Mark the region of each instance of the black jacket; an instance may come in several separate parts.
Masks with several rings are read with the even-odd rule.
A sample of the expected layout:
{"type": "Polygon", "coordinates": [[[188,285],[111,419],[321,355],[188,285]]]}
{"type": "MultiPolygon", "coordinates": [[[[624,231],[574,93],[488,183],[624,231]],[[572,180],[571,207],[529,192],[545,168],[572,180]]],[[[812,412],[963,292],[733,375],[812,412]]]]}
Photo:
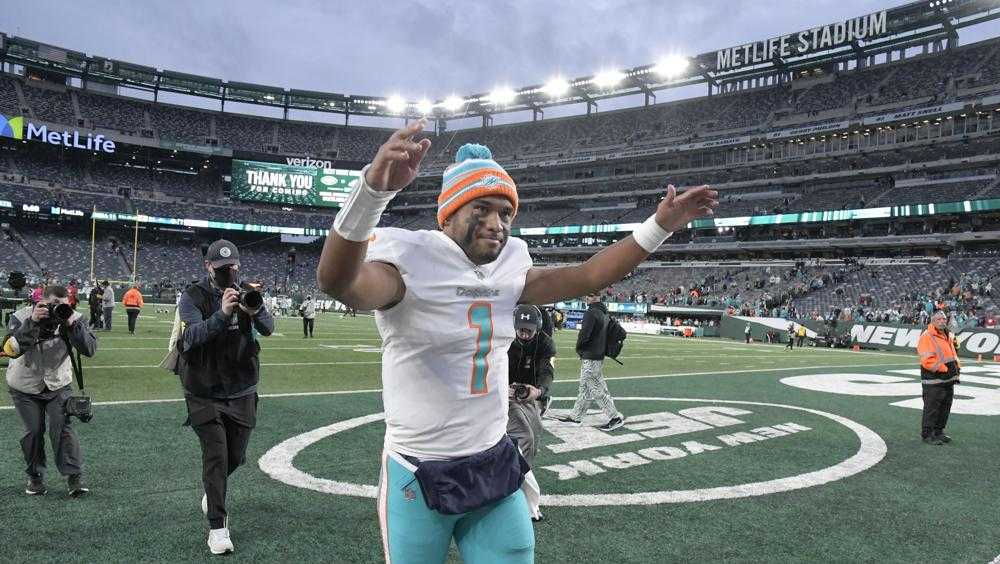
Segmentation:
{"type": "Polygon", "coordinates": [[[88,298],[88,305],[91,313],[100,313],[102,310],[103,291],[95,287],[90,291],[88,298]]]}
{"type": "Polygon", "coordinates": [[[556,354],[554,342],[549,336],[539,331],[533,339],[525,343],[516,338],[508,350],[508,357],[509,379],[510,383],[518,383],[529,384],[541,389],[544,396],[552,383],[554,375],[551,360],[556,354]]]}
{"type": "Polygon", "coordinates": [[[185,289],[178,306],[183,328],[179,343],[178,371],[186,394],[198,397],[221,399],[239,397],[255,392],[259,377],[259,345],[253,334],[252,328],[265,337],[273,333],[274,319],[264,306],[252,319],[237,306],[232,316],[226,317],[221,310],[222,292],[205,279],[185,289]]]}
{"type": "Polygon", "coordinates": [[[582,360],[604,360],[606,348],[607,320],[608,312],[606,307],[603,303],[597,302],[589,305],[588,309],[583,318],[576,345],[576,351],[582,360]]]}

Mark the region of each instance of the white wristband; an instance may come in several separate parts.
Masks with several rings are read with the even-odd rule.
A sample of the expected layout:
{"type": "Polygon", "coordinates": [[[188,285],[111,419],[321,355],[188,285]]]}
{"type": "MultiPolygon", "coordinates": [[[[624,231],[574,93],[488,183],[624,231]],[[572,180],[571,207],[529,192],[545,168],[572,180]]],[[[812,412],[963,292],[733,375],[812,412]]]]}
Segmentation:
{"type": "Polygon", "coordinates": [[[654,216],[651,216],[632,232],[632,236],[637,244],[649,253],[653,253],[672,233],[665,230],[657,223],[654,216]]]}
{"type": "Polygon", "coordinates": [[[357,185],[341,208],[336,216],[333,227],[340,236],[349,241],[360,242],[366,241],[372,236],[384,210],[398,191],[375,191],[366,183],[365,174],[371,165],[367,165],[362,170],[357,185]]]}

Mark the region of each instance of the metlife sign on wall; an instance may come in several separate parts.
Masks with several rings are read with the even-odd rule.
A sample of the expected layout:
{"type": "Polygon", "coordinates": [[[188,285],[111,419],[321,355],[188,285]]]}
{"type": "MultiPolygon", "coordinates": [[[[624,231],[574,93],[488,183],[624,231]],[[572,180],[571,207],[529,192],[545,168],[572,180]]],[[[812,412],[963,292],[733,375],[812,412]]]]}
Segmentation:
{"type": "Polygon", "coordinates": [[[6,137],[18,140],[31,141],[39,141],[53,145],[96,152],[115,153],[116,145],[114,141],[105,137],[104,135],[72,129],[60,129],[43,122],[37,122],[22,116],[16,116],[9,118],[0,114],[0,137],[6,137]]]}
{"type": "Polygon", "coordinates": [[[839,47],[860,40],[870,40],[888,33],[887,10],[794,33],[716,51],[716,71],[728,71],[766,62],[778,57],[784,58],[798,56],[817,51],[839,47]]]}

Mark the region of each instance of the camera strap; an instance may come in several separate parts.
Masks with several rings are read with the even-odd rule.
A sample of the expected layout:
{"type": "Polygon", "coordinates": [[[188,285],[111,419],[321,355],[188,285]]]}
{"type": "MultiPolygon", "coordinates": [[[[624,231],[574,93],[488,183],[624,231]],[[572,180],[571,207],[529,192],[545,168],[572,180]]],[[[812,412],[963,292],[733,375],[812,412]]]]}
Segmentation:
{"type": "Polygon", "coordinates": [[[72,369],[81,393],[84,391],[84,385],[82,363],[79,352],[72,345],[67,334],[63,332],[61,333],[61,337],[67,349],[68,354],[70,358],[72,369]]]}

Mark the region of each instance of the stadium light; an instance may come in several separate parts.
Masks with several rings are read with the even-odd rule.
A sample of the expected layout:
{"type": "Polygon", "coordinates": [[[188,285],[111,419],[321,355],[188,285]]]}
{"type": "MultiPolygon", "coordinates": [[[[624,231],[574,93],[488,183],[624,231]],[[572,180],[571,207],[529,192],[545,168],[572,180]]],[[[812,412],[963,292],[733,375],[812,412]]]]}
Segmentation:
{"type": "Polygon", "coordinates": [[[516,92],[508,87],[499,87],[489,94],[488,101],[494,105],[506,105],[514,101],[517,95],[516,92]]]}
{"type": "Polygon", "coordinates": [[[404,99],[398,95],[394,95],[385,100],[385,106],[389,112],[396,113],[400,113],[404,111],[406,107],[406,103],[404,99]]]}
{"type": "Polygon", "coordinates": [[[600,71],[593,79],[593,83],[600,88],[610,88],[620,83],[625,77],[625,75],[619,71],[615,70],[600,71]]]}
{"type": "Polygon", "coordinates": [[[659,61],[654,68],[655,73],[665,78],[671,78],[681,74],[689,67],[689,62],[687,58],[679,55],[670,55],[659,61]]]}
{"type": "Polygon", "coordinates": [[[453,112],[461,109],[464,103],[463,99],[457,96],[448,96],[442,103],[441,106],[448,111],[453,112]]]}
{"type": "Polygon", "coordinates": [[[570,83],[561,77],[555,77],[545,84],[542,89],[544,93],[551,97],[556,98],[563,96],[570,90],[570,83]]]}
{"type": "Polygon", "coordinates": [[[426,99],[422,99],[416,104],[416,108],[420,114],[425,115],[429,115],[433,109],[433,105],[430,101],[426,99]]]}

